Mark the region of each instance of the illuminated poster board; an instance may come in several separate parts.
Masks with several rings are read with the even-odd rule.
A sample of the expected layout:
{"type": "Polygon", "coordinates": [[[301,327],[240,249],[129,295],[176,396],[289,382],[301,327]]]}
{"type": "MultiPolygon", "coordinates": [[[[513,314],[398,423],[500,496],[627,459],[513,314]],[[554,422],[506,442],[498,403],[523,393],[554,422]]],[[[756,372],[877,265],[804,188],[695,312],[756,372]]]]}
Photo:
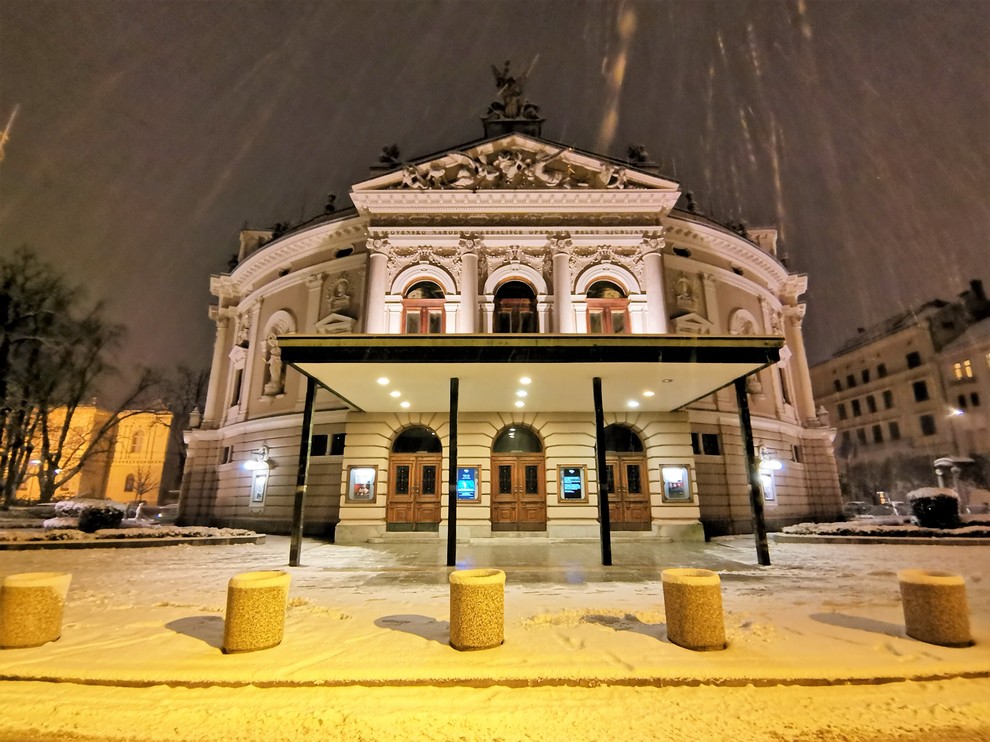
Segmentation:
{"type": "Polygon", "coordinates": [[[377,475],[377,468],[372,466],[352,466],[349,470],[349,478],[346,499],[352,502],[375,502],[375,490],[377,475]]]}
{"type": "Polygon", "coordinates": [[[458,501],[479,501],[478,474],[478,467],[459,467],[457,470],[457,485],[456,489],[458,501]]]}
{"type": "Polygon", "coordinates": [[[689,482],[689,472],[687,466],[673,465],[661,466],[663,489],[663,501],[688,503],[692,500],[689,482]]]}
{"type": "Polygon", "coordinates": [[[559,501],[585,501],[587,498],[586,479],[586,468],[583,466],[560,466],[558,470],[559,492],[559,501]]]}

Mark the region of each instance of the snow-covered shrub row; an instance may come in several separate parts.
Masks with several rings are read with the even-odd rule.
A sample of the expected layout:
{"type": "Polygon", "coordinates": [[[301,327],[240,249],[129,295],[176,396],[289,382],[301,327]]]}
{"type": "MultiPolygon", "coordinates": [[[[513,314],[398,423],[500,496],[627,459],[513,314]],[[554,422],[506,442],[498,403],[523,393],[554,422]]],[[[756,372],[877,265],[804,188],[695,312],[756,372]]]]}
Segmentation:
{"type": "Polygon", "coordinates": [[[901,537],[990,537],[990,523],[983,524],[978,523],[951,529],[925,528],[913,525],[883,525],[860,521],[855,523],[802,523],[784,527],[781,532],[798,535],[901,537]]]}
{"type": "Polygon", "coordinates": [[[56,502],[54,508],[56,517],[77,517],[81,514],[82,510],[88,507],[109,507],[118,509],[123,513],[126,509],[126,505],[112,500],[102,499],[82,498],[56,502]]]}
{"type": "Polygon", "coordinates": [[[168,526],[158,526],[149,528],[105,529],[92,534],[88,534],[76,529],[56,530],[49,530],[42,533],[0,532],[0,541],[63,541],[67,540],[80,541],[113,540],[142,538],[146,539],[220,537],[247,536],[257,536],[256,532],[243,529],[190,526],[191,527],[168,526]]]}
{"type": "Polygon", "coordinates": [[[79,515],[79,530],[88,533],[94,533],[99,530],[108,529],[115,529],[120,523],[124,515],[124,510],[112,506],[101,505],[97,506],[86,506],[79,515]]]}
{"type": "Polygon", "coordinates": [[[78,529],[78,517],[62,516],[58,516],[56,517],[47,519],[43,521],[42,526],[45,530],[70,529],[78,529]]]}

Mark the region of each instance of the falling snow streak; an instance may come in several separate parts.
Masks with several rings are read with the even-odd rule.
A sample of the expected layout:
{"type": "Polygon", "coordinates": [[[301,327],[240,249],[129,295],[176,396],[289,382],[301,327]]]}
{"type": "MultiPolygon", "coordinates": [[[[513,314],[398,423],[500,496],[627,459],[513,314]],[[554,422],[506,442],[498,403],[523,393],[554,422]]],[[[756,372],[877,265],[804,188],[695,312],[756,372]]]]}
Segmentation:
{"type": "Polygon", "coordinates": [[[132,329],[128,350],[136,361],[207,364],[214,331],[205,314],[209,274],[223,271],[244,220],[257,228],[318,214],[331,190],[345,206],[349,187],[366,177],[383,146],[395,142],[409,159],[480,138],[480,119],[494,94],[489,66],[511,59],[516,70],[539,57],[525,94],[542,109],[545,137],[624,159],[629,143],[643,143],[664,172],[692,191],[699,209],[715,220],[779,227],[790,268],[810,275],[805,333],[812,361],[821,359],[859,327],[937,296],[951,298],[973,277],[990,281],[986,235],[990,233],[990,3],[985,0],[650,0],[563,0],[479,2],[384,0],[368,3],[300,0],[191,2],[2,0],[0,15],[0,115],[21,105],[0,169],[0,250],[28,243],[89,285],[92,297],[107,298],[132,329]]]}

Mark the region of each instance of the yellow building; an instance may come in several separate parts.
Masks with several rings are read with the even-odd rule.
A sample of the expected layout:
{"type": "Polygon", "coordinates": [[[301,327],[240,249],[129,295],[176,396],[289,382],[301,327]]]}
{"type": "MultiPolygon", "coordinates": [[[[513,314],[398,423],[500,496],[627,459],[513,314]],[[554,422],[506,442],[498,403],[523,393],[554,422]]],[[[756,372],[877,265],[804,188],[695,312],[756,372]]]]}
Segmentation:
{"type": "MultiPolygon", "coordinates": [[[[125,411],[114,432],[95,455],[91,455],[77,474],[59,486],[56,497],[62,499],[77,497],[107,498],[122,502],[142,500],[157,505],[172,419],[171,413],[125,411]]],[[[63,469],[75,468],[95,433],[106,421],[111,413],[94,405],[84,405],[76,409],[64,451],[63,469]]],[[[35,500],[41,498],[36,462],[29,465],[28,474],[18,491],[18,499],[35,500]]],[[[52,429],[61,429],[65,411],[56,411],[51,422],[52,429]]]]}

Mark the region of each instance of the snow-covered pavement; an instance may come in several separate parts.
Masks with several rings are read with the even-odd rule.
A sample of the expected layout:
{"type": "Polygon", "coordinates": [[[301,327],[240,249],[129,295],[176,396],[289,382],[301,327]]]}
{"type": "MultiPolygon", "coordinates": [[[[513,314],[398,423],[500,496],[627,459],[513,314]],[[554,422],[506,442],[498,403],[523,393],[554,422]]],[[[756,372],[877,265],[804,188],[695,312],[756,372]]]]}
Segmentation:
{"type": "Polygon", "coordinates": [[[288,540],[271,536],[265,545],[0,553],[0,574],[59,570],[73,573],[61,640],[43,647],[0,652],[0,739],[458,739],[600,739],[604,734],[632,739],[802,739],[920,739],[990,739],[990,546],[772,544],[773,567],[756,567],[752,539],[744,536],[702,545],[616,543],[614,568],[600,567],[596,545],[461,545],[463,566],[496,566],[507,571],[505,645],[492,650],[461,654],[448,646],[448,587],[442,545],[338,546],[306,541],[302,567],[287,568],[288,540]],[[287,569],[293,576],[284,642],[271,650],[227,656],[220,651],[227,580],[235,573],[260,569],[287,569]],[[954,571],[966,578],[975,647],[951,650],[905,637],[896,572],[908,567],[954,571]],[[721,574],[728,649],[697,654],[667,641],[659,570],[669,566],[708,567],[721,574]]]}

